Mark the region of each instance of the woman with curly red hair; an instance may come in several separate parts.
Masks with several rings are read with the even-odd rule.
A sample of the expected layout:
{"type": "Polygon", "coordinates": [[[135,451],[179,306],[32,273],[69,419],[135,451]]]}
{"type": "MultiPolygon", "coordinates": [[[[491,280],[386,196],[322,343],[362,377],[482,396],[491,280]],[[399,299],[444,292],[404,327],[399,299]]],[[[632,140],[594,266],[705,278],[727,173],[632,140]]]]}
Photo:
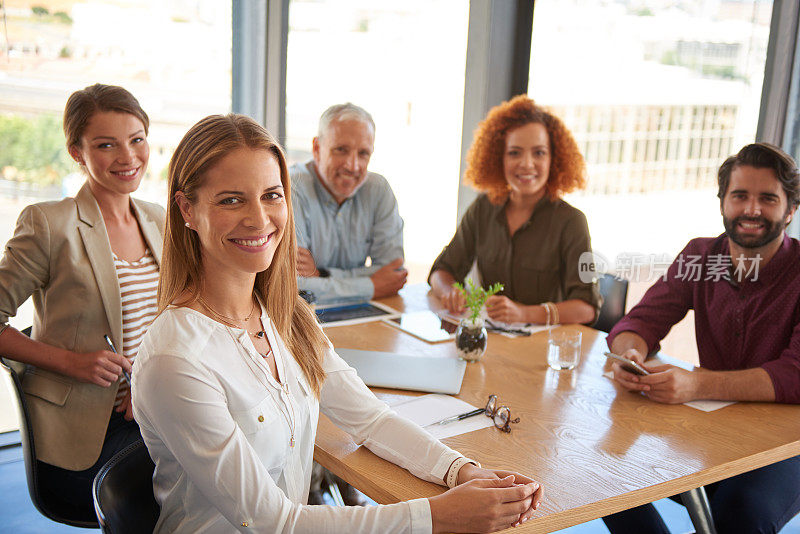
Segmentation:
{"type": "Polygon", "coordinates": [[[581,281],[578,268],[580,255],[591,250],[589,231],[584,213],[560,199],[561,195],[585,186],[585,164],[572,135],[560,120],[523,94],[492,109],[476,130],[473,144],[469,152],[465,181],[483,193],[468,208],[453,238],[433,264],[429,278],[434,293],[449,311],[458,313],[464,310],[464,299],[452,284],[465,278],[475,261],[485,285],[501,282],[505,286],[502,294],[491,297],[485,303],[489,317],[503,322],[550,323],[591,323],[595,318],[601,302],[596,284],[581,281]]]}

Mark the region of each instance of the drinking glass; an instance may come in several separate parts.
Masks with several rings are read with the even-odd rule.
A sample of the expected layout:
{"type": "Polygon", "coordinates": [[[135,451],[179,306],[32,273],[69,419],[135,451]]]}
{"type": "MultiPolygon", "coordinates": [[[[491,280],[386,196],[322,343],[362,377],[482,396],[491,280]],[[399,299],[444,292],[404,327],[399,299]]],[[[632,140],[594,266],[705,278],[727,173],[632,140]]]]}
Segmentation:
{"type": "Polygon", "coordinates": [[[581,347],[581,332],[567,331],[558,330],[554,332],[550,332],[548,338],[548,344],[547,361],[549,366],[555,370],[569,370],[575,368],[579,362],[581,347]]]}

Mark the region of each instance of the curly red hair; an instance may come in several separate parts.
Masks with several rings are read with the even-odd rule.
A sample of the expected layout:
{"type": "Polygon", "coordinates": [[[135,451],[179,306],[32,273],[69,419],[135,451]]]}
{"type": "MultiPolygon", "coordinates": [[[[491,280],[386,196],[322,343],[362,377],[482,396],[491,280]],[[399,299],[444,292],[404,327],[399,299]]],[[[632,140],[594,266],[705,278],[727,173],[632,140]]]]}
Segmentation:
{"type": "Polygon", "coordinates": [[[553,200],[564,194],[586,186],[586,169],[584,160],[571,133],[561,120],[523,94],[515,97],[491,109],[488,114],[475,131],[473,143],[467,155],[467,167],[464,181],[478,190],[486,193],[492,203],[499,204],[505,201],[510,190],[506,180],[503,165],[506,134],[512,130],[530,123],[539,123],[544,125],[549,135],[551,159],[548,181],[545,187],[547,196],[553,200]]]}

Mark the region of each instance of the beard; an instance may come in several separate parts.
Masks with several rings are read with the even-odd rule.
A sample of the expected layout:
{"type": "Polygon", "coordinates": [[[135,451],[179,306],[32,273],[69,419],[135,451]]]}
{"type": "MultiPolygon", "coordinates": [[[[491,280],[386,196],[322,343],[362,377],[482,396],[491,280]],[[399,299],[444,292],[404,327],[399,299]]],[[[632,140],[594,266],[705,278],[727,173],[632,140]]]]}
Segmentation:
{"type": "Polygon", "coordinates": [[[724,227],[729,238],[736,244],[744,248],[751,249],[755,249],[760,248],[768,244],[780,236],[786,226],[784,214],[784,218],[779,220],[771,220],[764,217],[753,217],[741,216],[731,219],[723,216],[724,227]],[[738,224],[742,222],[746,222],[762,224],[765,232],[761,235],[744,235],[737,230],[738,224]]]}

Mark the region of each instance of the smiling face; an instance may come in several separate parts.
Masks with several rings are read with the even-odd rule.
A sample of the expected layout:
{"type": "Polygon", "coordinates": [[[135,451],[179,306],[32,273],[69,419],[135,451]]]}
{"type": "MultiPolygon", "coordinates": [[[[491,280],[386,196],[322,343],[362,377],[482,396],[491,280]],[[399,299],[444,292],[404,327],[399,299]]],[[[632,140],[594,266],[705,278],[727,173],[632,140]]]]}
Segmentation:
{"type": "Polygon", "coordinates": [[[374,149],[374,132],[371,126],[365,122],[357,119],[346,119],[332,121],[321,137],[315,137],[313,141],[313,156],[318,174],[324,186],[340,205],[348,198],[351,197],[364,182],[367,175],[367,167],[374,149]]]}
{"type": "Polygon", "coordinates": [[[540,123],[529,123],[509,131],[506,135],[503,162],[505,178],[510,188],[512,199],[536,202],[544,196],[550,168],[551,156],[549,137],[546,127],[540,123]]]}
{"type": "Polygon", "coordinates": [[[204,174],[202,184],[196,191],[195,203],[190,202],[182,192],[176,193],[176,199],[184,219],[198,235],[201,246],[203,277],[248,278],[269,268],[287,223],[288,213],[279,163],[273,154],[263,149],[238,148],[222,158],[204,174]]]}
{"type": "Polygon", "coordinates": [[[728,236],[735,244],[747,249],[758,249],[775,243],[782,238],[784,228],[790,222],[795,208],[790,209],[786,195],[772,168],[757,168],[745,165],[734,167],[731,173],[728,188],[721,203],[723,222],[728,236]]]}
{"type": "Polygon", "coordinates": [[[93,114],[81,136],[80,144],[71,146],[68,151],[75,161],[84,166],[88,174],[89,185],[96,197],[109,194],[128,195],[137,189],[145,172],[149,157],[149,146],[146,138],[145,127],[141,120],[132,114],[109,111],[100,111],[93,114]]]}

